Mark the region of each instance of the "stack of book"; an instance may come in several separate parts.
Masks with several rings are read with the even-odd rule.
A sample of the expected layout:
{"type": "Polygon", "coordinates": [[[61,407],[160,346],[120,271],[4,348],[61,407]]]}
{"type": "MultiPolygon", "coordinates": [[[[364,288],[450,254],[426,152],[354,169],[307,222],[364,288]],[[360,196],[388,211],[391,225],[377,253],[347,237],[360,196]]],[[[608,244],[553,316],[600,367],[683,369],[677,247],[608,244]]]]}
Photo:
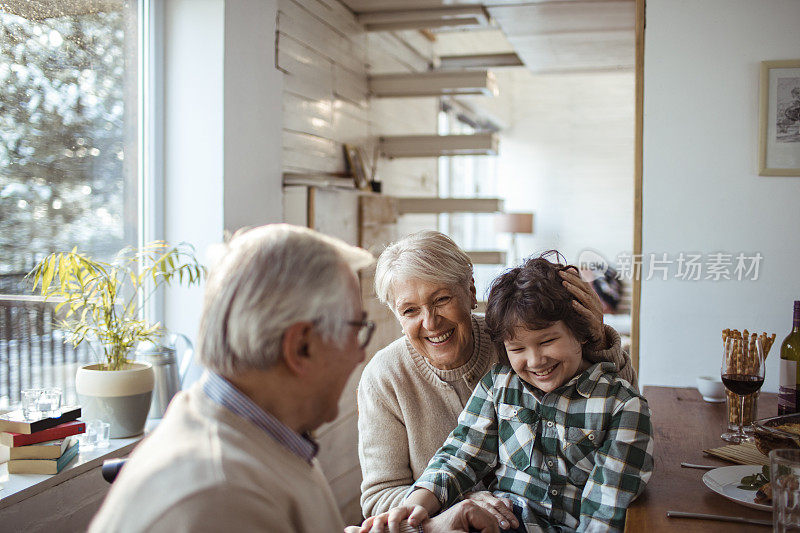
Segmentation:
{"type": "Polygon", "coordinates": [[[81,414],[80,406],[63,407],[59,417],[38,416],[26,418],[20,409],[0,415],[0,461],[8,460],[8,474],[55,474],[59,472],[77,456],[79,447],[76,436],[85,432],[85,423],[77,420],[81,414]]]}

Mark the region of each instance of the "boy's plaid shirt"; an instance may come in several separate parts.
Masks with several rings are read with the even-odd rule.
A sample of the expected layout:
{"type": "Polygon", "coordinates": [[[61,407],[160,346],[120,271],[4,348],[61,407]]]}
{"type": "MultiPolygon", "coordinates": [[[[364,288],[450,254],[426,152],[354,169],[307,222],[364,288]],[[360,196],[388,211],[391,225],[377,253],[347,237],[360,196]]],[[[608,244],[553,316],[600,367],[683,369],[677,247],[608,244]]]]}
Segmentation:
{"type": "Polygon", "coordinates": [[[424,488],[433,492],[446,509],[453,504],[496,467],[490,490],[497,496],[511,498],[523,507],[523,521],[529,531],[573,531],[623,531],[626,507],[643,489],[653,470],[653,440],[648,403],[628,382],[617,377],[614,363],[597,363],[556,390],[546,394],[522,381],[510,367],[498,364],[481,380],[458,419],[458,424],[412,488],[424,488]]]}

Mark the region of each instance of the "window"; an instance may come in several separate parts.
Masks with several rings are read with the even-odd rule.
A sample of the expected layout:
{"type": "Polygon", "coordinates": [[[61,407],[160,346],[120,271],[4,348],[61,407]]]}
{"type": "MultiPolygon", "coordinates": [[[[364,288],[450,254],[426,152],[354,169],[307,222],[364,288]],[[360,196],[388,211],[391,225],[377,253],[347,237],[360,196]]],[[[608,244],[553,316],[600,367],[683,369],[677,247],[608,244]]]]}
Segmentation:
{"type": "MultiPolygon", "coordinates": [[[[465,198],[497,197],[497,156],[464,156],[439,157],[439,193],[440,197],[465,198]]],[[[450,236],[462,249],[470,251],[492,251],[500,249],[497,236],[493,230],[494,216],[490,214],[457,213],[459,214],[439,214],[439,227],[442,232],[450,236]]],[[[468,134],[487,131],[497,131],[497,127],[490,123],[474,119],[469,110],[460,108],[457,103],[444,101],[439,118],[439,135],[468,134]]],[[[478,300],[486,300],[491,281],[503,270],[503,265],[492,265],[474,264],[474,276],[478,300]]]]}
{"type": "Polygon", "coordinates": [[[51,307],[32,295],[24,277],[38,259],[51,252],[75,248],[99,258],[108,260],[123,246],[139,242],[138,156],[139,152],[139,58],[142,45],[139,7],[135,1],[97,2],[90,0],[57,0],[31,3],[20,0],[3,2],[0,12],[0,177],[0,399],[16,404],[20,389],[36,386],[63,386],[66,402],[74,401],[74,374],[78,363],[96,360],[89,348],[64,345],[51,307]]]}

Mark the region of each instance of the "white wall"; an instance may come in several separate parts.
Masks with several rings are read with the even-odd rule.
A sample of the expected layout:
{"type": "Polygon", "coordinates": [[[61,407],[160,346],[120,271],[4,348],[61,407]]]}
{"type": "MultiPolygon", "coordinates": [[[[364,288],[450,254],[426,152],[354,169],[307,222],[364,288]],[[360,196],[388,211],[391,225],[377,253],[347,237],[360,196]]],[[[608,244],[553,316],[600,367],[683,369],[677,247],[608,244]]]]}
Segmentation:
{"type": "MultiPolygon", "coordinates": [[[[224,0],[169,0],[164,7],[164,189],[165,198],[164,237],[169,242],[186,241],[195,246],[202,262],[208,245],[221,241],[223,232],[224,70],[224,0]]],[[[203,288],[177,289],[168,290],[165,303],[164,323],[167,328],[184,333],[194,339],[197,331],[203,288]]]]}
{"type": "MultiPolygon", "coordinates": [[[[282,113],[281,108],[282,78],[274,67],[277,0],[170,0],[164,3],[164,179],[165,211],[163,237],[170,242],[188,242],[195,246],[202,262],[207,263],[208,246],[223,241],[223,231],[282,220],[281,175],[280,171],[282,113]]],[[[194,340],[199,323],[203,287],[170,289],[165,299],[164,325],[171,330],[183,332],[194,340]]]]}
{"type": "Polygon", "coordinates": [[[580,251],[590,248],[601,253],[613,264],[618,253],[632,250],[633,217],[634,73],[629,71],[607,73],[539,75],[522,72],[504,84],[505,73],[499,73],[503,98],[512,98],[510,127],[502,132],[499,159],[499,192],[506,202],[506,211],[535,212],[534,234],[519,236],[518,250],[523,256],[553,248],[561,251],[569,262],[576,262],[580,251]]]}
{"type": "Polygon", "coordinates": [[[282,180],[281,167],[282,161],[281,138],[283,119],[282,102],[283,76],[275,67],[275,37],[277,13],[277,2],[272,0],[229,0],[225,2],[224,87],[224,229],[231,231],[247,226],[254,226],[282,221],[282,180]]]}
{"type": "Polygon", "coordinates": [[[645,42],[643,212],[643,253],[716,252],[760,252],[764,256],[758,281],[709,281],[653,280],[643,282],[641,314],[640,378],[643,384],[692,385],[695,375],[719,373],[722,328],[732,328],[774,332],[779,336],[768,360],[768,375],[764,390],[776,391],[780,342],[791,327],[792,300],[800,297],[798,230],[800,223],[800,178],[769,178],[757,176],[758,87],[759,67],[762,60],[793,59],[800,55],[800,2],[789,0],[704,0],[648,0],[645,42]]]}

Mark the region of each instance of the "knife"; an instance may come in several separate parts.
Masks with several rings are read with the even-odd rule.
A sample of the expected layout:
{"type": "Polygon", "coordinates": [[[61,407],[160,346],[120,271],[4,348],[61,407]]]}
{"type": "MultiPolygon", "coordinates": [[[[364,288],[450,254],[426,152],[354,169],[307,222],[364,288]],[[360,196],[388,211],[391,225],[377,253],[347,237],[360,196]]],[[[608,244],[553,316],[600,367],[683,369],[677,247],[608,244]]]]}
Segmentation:
{"type": "Polygon", "coordinates": [[[773,525],[771,519],[770,521],[766,520],[750,519],[742,517],[717,515],[675,511],[667,511],[666,516],[669,518],[690,518],[708,520],[715,520],[739,523],[769,526],[773,525]]]}
{"type": "Polygon", "coordinates": [[[718,466],[704,465],[695,464],[683,462],[682,463],[681,461],[680,466],[684,468],[703,469],[709,470],[719,468],[718,466]]]}

